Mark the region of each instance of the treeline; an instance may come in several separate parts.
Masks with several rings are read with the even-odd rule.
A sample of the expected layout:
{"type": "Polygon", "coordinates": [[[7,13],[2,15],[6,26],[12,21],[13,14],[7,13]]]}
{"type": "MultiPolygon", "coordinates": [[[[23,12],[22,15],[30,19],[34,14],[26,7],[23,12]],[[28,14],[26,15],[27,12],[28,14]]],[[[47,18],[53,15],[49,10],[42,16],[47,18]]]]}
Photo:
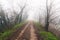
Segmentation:
{"type": "Polygon", "coordinates": [[[43,24],[41,24],[45,26],[46,31],[48,31],[48,29],[50,24],[59,25],[60,23],[59,23],[60,22],[60,7],[58,5],[59,5],[59,2],[58,1],[56,2],[56,0],[47,0],[45,1],[45,8],[40,8],[40,11],[43,11],[42,15],[43,15],[43,19],[42,17],[41,14],[40,14],[41,12],[39,13],[39,21],[41,23],[43,21],[43,24]],[[56,3],[55,3],[56,2],[56,3]],[[44,25],[45,24],[45,25],[44,25]]]}
{"type": "Polygon", "coordinates": [[[13,16],[12,14],[10,18],[9,15],[9,13],[5,12],[3,9],[2,5],[0,3],[0,32],[4,32],[4,31],[12,28],[13,26],[14,28],[14,25],[18,24],[27,19],[28,15],[26,10],[24,13],[24,11],[26,7],[26,3],[23,7],[19,6],[20,8],[20,12],[18,14],[16,11],[15,12],[13,8],[13,16]]]}

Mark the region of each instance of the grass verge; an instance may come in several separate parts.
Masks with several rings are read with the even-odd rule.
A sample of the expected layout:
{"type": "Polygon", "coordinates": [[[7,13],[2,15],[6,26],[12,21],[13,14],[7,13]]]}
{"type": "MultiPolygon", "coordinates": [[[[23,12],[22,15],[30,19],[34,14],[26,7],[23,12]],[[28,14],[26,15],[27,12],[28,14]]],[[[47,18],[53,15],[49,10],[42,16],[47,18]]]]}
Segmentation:
{"type": "Polygon", "coordinates": [[[45,31],[45,28],[43,27],[42,26],[40,23],[35,23],[37,28],[38,28],[40,36],[45,40],[58,40],[60,39],[53,34],[53,33],[45,31]]]}
{"type": "Polygon", "coordinates": [[[16,29],[21,27],[24,23],[22,22],[23,23],[17,24],[11,29],[9,29],[2,33],[0,33],[0,40],[6,40],[16,29]]]}

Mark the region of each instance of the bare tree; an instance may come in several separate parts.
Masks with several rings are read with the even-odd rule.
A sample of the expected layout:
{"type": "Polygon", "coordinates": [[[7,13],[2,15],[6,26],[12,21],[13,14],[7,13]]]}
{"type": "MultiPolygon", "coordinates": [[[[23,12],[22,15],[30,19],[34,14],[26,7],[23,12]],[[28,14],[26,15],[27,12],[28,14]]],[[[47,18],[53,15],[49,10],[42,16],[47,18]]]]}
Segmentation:
{"type": "Polygon", "coordinates": [[[52,7],[53,3],[52,1],[49,7],[48,4],[48,0],[46,0],[46,9],[47,13],[46,14],[45,25],[46,31],[48,31],[49,23],[49,19],[50,21],[49,17],[50,18],[52,14],[50,16],[50,13],[52,10],[53,5],[52,7]]]}
{"type": "Polygon", "coordinates": [[[26,4],[22,7],[20,7],[21,9],[20,13],[18,15],[19,19],[18,22],[19,24],[22,20],[23,12],[26,6],[26,4]]]}
{"type": "Polygon", "coordinates": [[[50,6],[48,6],[48,0],[46,0],[46,10],[47,12],[46,13],[45,24],[46,31],[48,31],[49,24],[53,21],[60,16],[60,15],[57,15],[57,16],[53,14],[56,13],[56,10],[54,10],[54,13],[52,10],[54,6],[53,2],[55,2],[51,0],[50,6]],[[54,18],[50,18],[52,15],[56,16],[54,18]]]}
{"type": "Polygon", "coordinates": [[[0,23],[1,31],[4,29],[8,28],[7,25],[8,27],[7,21],[5,15],[6,17],[4,10],[3,11],[1,4],[0,7],[0,23]],[[3,28],[3,29],[2,30],[2,28],[3,28]]]}
{"type": "Polygon", "coordinates": [[[27,13],[29,12],[25,11],[25,14],[24,12],[22,20],[24,21],[28,18],[28,14],[27,13]]]}

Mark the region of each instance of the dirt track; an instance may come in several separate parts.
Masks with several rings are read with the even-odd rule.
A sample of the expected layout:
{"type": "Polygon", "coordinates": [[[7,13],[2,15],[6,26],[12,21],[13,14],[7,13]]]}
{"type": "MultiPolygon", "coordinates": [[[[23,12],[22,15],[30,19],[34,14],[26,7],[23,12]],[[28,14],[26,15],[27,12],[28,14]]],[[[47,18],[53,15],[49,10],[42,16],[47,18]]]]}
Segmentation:
{"type": "Polygon", "coordinates": [[[6,40],[42,40],[41,38],[39,38],[38,34],[36,33],[37,31],[34,25],[34,23],[33,22],[28,22],[26,25],[22,27],[20,30],[16,31],[16,33],[14,34],[11,37],[6,40]],[[39,39],[38,39],[39,38],[39,39]]]}

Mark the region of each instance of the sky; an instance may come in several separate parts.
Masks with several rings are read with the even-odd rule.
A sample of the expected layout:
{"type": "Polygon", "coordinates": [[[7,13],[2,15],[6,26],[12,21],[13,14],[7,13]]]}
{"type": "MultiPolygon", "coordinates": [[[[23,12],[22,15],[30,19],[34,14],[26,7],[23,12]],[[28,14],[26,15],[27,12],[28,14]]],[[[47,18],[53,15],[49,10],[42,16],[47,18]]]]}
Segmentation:
{"type": "MultiPolygon", "coordinates": [[[[27,10],[29,10],[28,15],[29,15],[28,20],[32,19],[32,20],[37,20],[38,19],[39,12],[41,14],[41,16],[44,19],[45,12],[44,12],[46,7],[46,0],[0,0],[0,4],[2,4],[3,9],[7,12],[8,12],[10,18],[10,15],[12,15],[13,14],[13,10],[16,11],[18,14],[20,10],[20,6],[22,7],[26,3],[27,4],[27,7],[26,8],[27,10]],[[43,10],[43,11],[42,10],[43,10]],[[43,15],[44,14],[44,15],[43,15]]],[[[55,4],[55,5],[52,10],[54,9],[54,10],[56,10],[55,8],[59,8],[60,7],[60,0],[54,0],[54,3],[53,4],[55,4]],[[58,4],[58,5],[57,5],[58,4]],[[57,5],[57,6],[56,5],[57,5]]],[[[51,2],[51,0],[48,0],[48,5],[51,5],[49,4],[51,2]]],[[[57,15],[59,15],[59,12],[57,13],[57,15]]],[[[52,1],[53,1],[53,0],[52,1]]],[[[56,15],[56,14],[55,15],[56,15]]]]}

